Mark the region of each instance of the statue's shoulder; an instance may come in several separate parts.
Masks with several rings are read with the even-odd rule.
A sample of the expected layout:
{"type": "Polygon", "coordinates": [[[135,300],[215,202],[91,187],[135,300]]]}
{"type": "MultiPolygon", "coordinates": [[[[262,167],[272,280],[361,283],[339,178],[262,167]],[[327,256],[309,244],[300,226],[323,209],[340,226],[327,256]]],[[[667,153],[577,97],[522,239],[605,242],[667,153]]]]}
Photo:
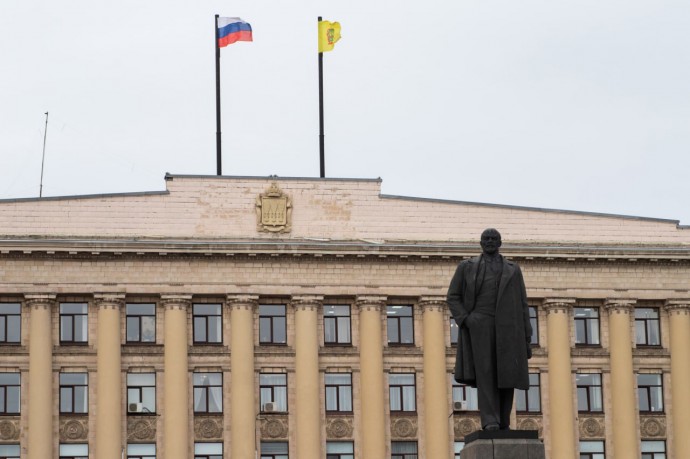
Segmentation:
{"type": "Polygon", "coordinates": [[[475,264],[479,263],[481,256],[476,256],[478,257],[474,257],[467,259],[466,259],[461,262],[460,261],[459,267],[465,268],[474,264],[475,264]]]}

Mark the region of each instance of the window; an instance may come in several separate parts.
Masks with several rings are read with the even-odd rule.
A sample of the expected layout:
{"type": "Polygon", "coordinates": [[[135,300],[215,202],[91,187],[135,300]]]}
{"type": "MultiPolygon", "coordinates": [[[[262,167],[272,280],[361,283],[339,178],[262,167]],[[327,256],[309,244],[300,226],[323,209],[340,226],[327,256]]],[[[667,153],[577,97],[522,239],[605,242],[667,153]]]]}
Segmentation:
{"type": "Polygon", "coordinates": [[[460,332],[457,324],[453,318],[451,318],[450,323],[450,340],[451,344],[456,344],[458,343],[459,335],[460,332]]]}
{"type": "Polygon", "coordinates": [[[640,346],[661,346],[660,336],[659,313],[659,308],[635,308],[635,318],[636,344],[640,346]]]}
{"type": "Polygon", "coordinates": [[[324,305],[324,341],[326,345],[340,345],[351,344],[351,329],[350,306],[346,305],[324,305]]]}
{"type": "Polygon", "coordinates": [[[129,373],[127,376],[127,391],[128,413],[132,414],[151,413],[156,413],[156,396],[155,373],[129,373]]]}
{"type": "Polygon", "coordinates": [[[223,443],[195,443],[194,448],[194,459],[223,459],[223,443]]]}
{"type": "Polygon", "coordinates": [[[516,390],[516,406],[517,412],[527,412],[538,413],[541,411],[540,390],[540,373],[529,373],[529,390],[516,390]]]}
{"type": "Polygon", "coordinates": [[[11,415],[20,413],[20,373],[0,373],[0,414],[11,415]]]}
{"type": "Polygon", "coordinates": [[[352,412],[352,378],[350,373],[325,373],[325,380],[326,412],[352,412]]]}
{"type": "Polygon", "coordinates": [[[390,412],[416,412],[416,399],[415,378],[415,374],[392,374],[389,375],[389,385],[390,407],[390,412]]]}
{"type": "Polygon", "coordinates": [[[156,444],[127,444],[127,459],[156,459],[156,444]]]}
{"type": "Polygon", "coordinates": [[[391,444],[391,459],[418,459],[417,450],[417,442],[408,442],[392,441],[391,444]]]}
{"type": "Polygon", "coordinates": [[[193,373],[193,380],[194,413],[222,413],[223,409],[223,384],[222,373],[193,373]]]}
{"type": "Polygon", "coordinates": [[[414,344],[413,310],[412,306],[396,305],[389,305],[387,308],[387,325],[388,343],[393,345],[408,344],[414,344]]]}
{"type": "Polygon", "coordinates": [[[454,411],[478,411],[478,396],[477,389],[463,384],[457,383],[451,374],[452,390],[452,399],[454,406],[454,411]],[[459,409],[455,409],[456,402],[461,404],[459,409]]]}
{"type": "Polygon", "coordinates": [[[600,345],[599,322],[599,312],[598,308],[593,308],[574,308],[575,323],[576,341],[576,345],[600,345]]]}
{"type": "Polygon", "coordinates": [[[126,304],[126,337],[127,343],[155,343],[156,339],[156,321],[155,304],[126,304]]]}
{"type": "Polygon", "coordinates": [[[336,442],[328,441],[326,445],[327,454],[326,459],[354,459],[354,447],[352,442],[336,442]]]}
{"type": "Polygon", "coordinates": [[[579,459],[605,459],[604,448],[604,441],[579,441],[580,451],[579,459]]]}
{"type": "Polygon", "coordinates": [[[84,344],[88,342],[87,323],[87,303],[60,303],[60,340],[61,344],[84,344]]]}
{"type": "Polygon", "coordinates": [[[644,413],[657,412],[663,412],[664,410],[663,398],[662,375],[660,374],[638,374],[637,377],[639,401],[639,411],[644,413]]]}
{"type": "Polygon", "coordinates": [[[20,445],[0,445],[0,459],[20,459],[20,445]]]}
{"type": "Polygon", "coordinates": [[[20,344],[21,328],[21,305],[17,303],[0,303],[0,344],[20,344]]]}
{"type": "Polygon", "coordinates": [[[464,447],[465,443],[456,441],[454,443],[454,459],[461,459],[461,452],[464,447]]]}
{"type": "Polygon", "coordinates": [[[260,459],[288,459],[288,442],[261,442],[260,445],[261,454],[260,459]]]}
{"type": "Polygon", "coordinates": [[[259,305],[259,326],[260,344],[286,344],[286,305],[259,305]]]}
{"type": "Polygon", "coordinates": [[[193,304],[193,340],[195,344],[218,344],[222,343],[222,325],[221,304],[193,304]]]}
{"type": "Polygon", "coordinates": [[[603,412],[602,397],[602,391],[601,374],[576,374],[577,395],[578,409],[579,412],[603,412]]]}
{"type": "Polygon", "coordinates": [[[59,444],[59,459],[88,459],[88,444],[59,444]]]}
{"type": "Polygon", "coordinates": [[[537,307],[529,306],[529,317],[530,323],[532,330],[532,334],[530,344],[537,346],[539,345],[539,339],[538,316],[538,312],[537,307]]]}
{"type": "Polygon", "coordinates": [[[641,443],[641,459],[666,459],[666,454],[665,441],[647,441],[643,440],[641,443]]]}
{"type": "Polygon", "coordinates": [[[88,377],[87,373],[60,373],[59,377],[60,391],[60,414],[81,414],[88,413],[88,377]]]}
{"type": "Polygon", "coordinates": [[[272,411],[283,412],[287,411],[287,374],[260,374],[260,403],[262,412],[268,412],[272,411]],[[273,405],[268,405],[270,403],[273,405]]]}

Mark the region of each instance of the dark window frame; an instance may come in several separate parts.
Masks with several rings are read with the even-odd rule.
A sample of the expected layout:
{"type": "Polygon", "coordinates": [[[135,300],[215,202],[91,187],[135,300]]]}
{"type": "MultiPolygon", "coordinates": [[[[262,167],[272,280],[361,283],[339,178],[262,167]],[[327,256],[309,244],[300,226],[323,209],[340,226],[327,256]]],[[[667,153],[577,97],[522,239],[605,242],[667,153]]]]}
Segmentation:
{"type": "Polygon", "coordinates": [[[669,456],[667,456],[666,440],[662,439],[658,440],[646,440],[642,439],[641,442],[641,447],[644,442],[648,442],[661,443],[663,444],[663,451],[657,451],[641,452],[641,459],[665,459],[669,456]],[[658,458],[657,455],[661,455],[658,458]]]}
{"type": "Polygon", "coordinates": [[[392,304],[386,306],[387,342],[389,346],[400,346],[404,347],[411,346],[415,346],[415,334],[414,313],[414,309],[413,305],[405,304],[392,304]],[[403,342],[403,336],[401,324],[403,320],[409,320],[411,327],[411,342],[403,342]],[[409,308],[410,312],[410,315],[401,315],[389,316],[387,312],[393,308],[400,308],[398,307],[409,308]],[[398,338],[397,341],[391,341],[390,331],[392,323],[394,322],[398,338]]]}
{"type": "Polygon", "coordinates": [[[391,459],[418,459],[419,455],[418,442],[416,441],[391,441],[391,459]],[[397,443],[414,443],[417,451],[414,453],[393,453],[393,445],[397,443]]]}
{"type": "Polygon", "coordinates": [[[87,372],[61,372],[59,375],[59,411],[60,415],[69,415],[73,414],[78,415],[84,415],[89,413],[89,377],[87,372]],[[83,388],[86,405],[86,411],[75,411],[75,401],[76,400],[75,393],[78,388],[83,388]],[[61,380],[63,375],[73,375],[76,374],[83,375],[87,378],[85,384],[63,383],[61,380]],[[63,389],[69,390],[71,393],[71,407],[69,411],[62,411],[63,393],[63,389]]]}
{"type": "Polygon", "coordinates": [[[220,415],[224,413],[223,394],[224,380],[222,372],[193,372],[193,388],[192,397],[193,410],[194,414],[201,414],[220,415]],[[220,385],[196,385],[194,382],[194,376],[198,374],[215,374],[220,375],[221,380],[220,385]],[[209,394],[212,388],[221,388],[221,407],[220,411],[209,411],[209,394]],[[194,401],[196,398],[196,393],[197,389],[203,390],[205,393],[206,405],[206,409],[203,411],[197,411],[196,404],[194,401]]]}
{"type": "Polygon", "coordinates": [[[3,331],[4,335],[4,339],[0,340],[0,345],[6,346],[17,346],[21,345],[21,336],[22,308],[21,303],[0,303],[0,308],[5,305],[15,305],[19,307],[19,313],[6,313],[0,309],[0,327],[4,327],[3,331]],[[11,327],[9,323],[10,322],[9,317],[17,317],[19,330],[18,337],[18,341],[8,341],[8,332],[11,327]]]}
{"type": "Polygon", "coordinates": [[[643,347],[658,348],[662,346],[662,338],[661,334],[662,332],[660,324],[660,308],[656,307],[640,307],[635,309],[635,311],[649,309],[656,311],[656,318],[649,318],[641,317],[643,318],[634,317],[635,329],[635,342],[637,347],[643,347]],[[650,326],[654,323],[659,340],[659,344],[649,344],[650,326]],[[644,325],[645,337],[644,342],[637,342],[637,326],[638,322],[643,323],[644,325]]]}
{"type": "Polygon", "coordinates": [[[3,405],[0,406],[0,416],[16,416],[21,414],[21,372],[10,372],[2,374],[11,374],[19,376],[18,384],[0,384],[0,390],[3,394],[2,393],[2,398],[4,401],[3,405]],[[18,411],[16,412],[7,412],[7,403],[8,399],[7,394],[8,388],[15,388],[19,393],[18,398],[19,402],[18,411]]]}
{"type": "Polygon", "coordinates": [[[221,447],[221,453],[219,454],[194,453],[194,459],[223,459],[225,451],[223,442],[213,441],[211,442],[194,442],[194,447],[196,450],[196,445],[204,443],[213,443],[217,444],[220,443],[221,447]]]}
{"type": "Polygon", "coordinates": [[[272,414],[274,413],[264,411],[264,405],[271,402],[276,404],[276,388],[284,388],[285,392],[285,410],[274,412],[277,414],[286,414],[289,408],[288,385],[288,375],[285,373],[260,373],[259,379],[260,383],[259,388],[260,408],[260,412],[264,414],[272,414]],[[284,377],[285,383],[284,384],[261,384],[261,375],[275,376],[280,375],[284,377]],[[270,400],[264,401],[262,396],[263,392],[263,389],[270,389],[270,400]]]}
{"type": "Polygon", "coordinates": [[[194,303],[192,306],[192,323],[193,345],[200,345],[219,346],[223,345],[224,340],[223,311],[223,305],[220,303],[194,303]],[[218,341],[209,341],[209,317],[215,317],[219,318],[220,324],[220,335],[218,341]],[[219,310],[218,314],[198,313],[196,311],[196,306],[206,306],[208,305],[219,306],[218,310],[219,310]],[[205,333],[206,339],[204,340],[197,338],[196,327],[197,319],[203,319],[205,327],[205,333]]]}
{"type": "Polygon", "coordinates": [[[537,306],[528,306],[530,324],[532,328],[532,334],[530,344],[533,347],[540,347],[539,334],[539,329],[538,310],[537,306]],[[532,312],[535,312],[533,317],[532,312]]]}
{"type": "Polygon", "coordinates": [[[126,379],[127,416],[154,416],[157,414],[158,404],[156,399],[158,395],[157,390],[157,375],[154,371],[153,373],[148,372],[146,373],[127,373],[126,376],[132,374],[132,375],[149,374],[153,374],[154,380],[153,385],[130,385],[126,379]],[[142,411],[141,413],[131,412],[129,410],[129,403],[143,403],[143,388],[149,388],[154,387],[154,405],[155,403],[154,411],[142,411]],[[134,390],[138,391],[139,397],[140,402],[131,402],[129,399],[129,390],[134,390]]]}
{"type": "Polygon", "coordinates": [[[354,451],[354,442],[346,440],[342,441],[336,440],[326,441],[326,459],[354,459],[355,455],[354,451]],[[349,443],[352,447],[352,453],[328,453],[328,443],[349,443]]]}
{"type": "Polygon", "coordinates": [[[259,452],[260,450],[259,457],[261,459],[278,459],[289,458],[289,442],[285,441],[274,442],[270,441],[259,441],[259,452]],[[278,443],[285,444],[286,448],[288,452],[284,453],[271,453],[263,452],[262,444],[266,444],[267,443],[278,443]]]}
{"type": "Polygon", "coordinates": [[[596,311],[596,317],[574,317],[576,347],[601,347],[601,316],[599,307],[591,306],[593,307],[585,306],[574,308],[574,313],[576,313],[578,309],[590,309],[596,311]],[[585,342],[578,342],[577,330],[578,328],[578,322],[583,322],[584,324],[585,342]],[[598,333],[596,337],[597,342],[593,342],[593,337],[589,335],[589,322],[596,322],[598,333]]]}
{"type": "Polygon", "coordinates": [[[259,344],[262,346],[287,346],[287,304],[263,304],[259,306],[259,344]],[[283,315],[262,315],[261,308],[263,306],[281,306],[283,309],[283,315]],[[276,341],[276,331],[278,326],[274,322],[274,318],[283,318],[284,322],[283,332],[285,337],[285,342],[276,341]],[[262,329],[266,319],[269,323],[270,337],[268,341],[262,339],[262,329]]]}
{"type": "Polygon", "coordinates": [[[60,345],[74,345],[81,346],[88,345],[89,336],[88,323],[88,309],[89,311],[88,303],[82,302],[65,302],[59,304],[59,327],[60,345]],[[75,318],[79,316],[84,316],[86,321],[86,336],[85,340],[81,341],[74,340],[75,322],[75,318]],[[81,304],[86,306],[86,313],[62,313],[62,305],[70,305],[72,304],[81,304]],[[71,318],[72,339],[62,340],[62,334],[63,318],[71,318]]]}
{"type": "MultiPolygon", "coordinates": [[[[451,391],[451,399],[454,404],[457,401],[463,401],[467,402],[469,397],[468,396],[468,391],[472,390],[477,391],[477,389],[465,384],[460,383],[456,382],[451,374],[451,384],[452,382],[451,391]],[[456,390],[460,391],[463,397],[459,400],[456,400],[455,393],[456,395],[456,390]]],[[[478,406],[475,408],[470,408],[469,405],[467,410],[454,410],[454,412],[478,412],[479,410],[478,406]]],[[[478,394],[476,398],[478,399],[478,394]]]]}
{"type": "Polygon", "coordinates": [[[333,304],[328,305],[324,305],[323,309],[324,315],[323,322],[324,320],[324,346],[352,346],[352,320],[351,305],[333,304]],[[348,307],[348,312],[347,316],[343,315],[326,316],[326,307],[348,307]],[[347,320],[348,330],[349,328],[349,334],[346,341],[345,340],[341,341],[339,331],[339,322],[342,320],[347,320]],[[335,341],[328,341],[326,333],[327,325],[330,321],[334,322],[335,341]]]}
{"type": "Polygon", "coordinates": [[[417,413],[417,400],[416,373],[389,373],[389,408],[391,414],[412,414],[417,413]],[[410,409],[406,407],[405,400],[403,396],[405,386],[406,387],[412,387],[414,391],[414,409],[410,409]],[[413,377],[412,384],[390,384],[390,376],[397,376],[406,375],[410,375],[413,377]],[[398,389],[398,399],[401,410],[393,410],[392,406],[393,396],[393,389],[398,389]]]}
{"type": "Polygon", "coordinates": [[[325,397],[325,403],[326,413],[338,413],[349,414],[353,413],[353,396],[352,373],[325,373],[324,377],[325,397]],[[342,376],[345,375],[349,376],[350,380],[349,384],[328,384],[326,381],[326,376],[330,374],[342,376]],[[345,388],[349,389],[350,410],[340,410],[340,402],[341,388],[345,388]],[[328,395],[328,388],[334,388],[336,393],[335,398],[336,410],[329,410],[328,395]]]}
{"type": "Polygon", "coordinates": [[[127,303],[125,306],[125,338],[126,344],[147,345],[155,345],[157,341],[157,307],[156,303],[127,303]],[[154,321],[154,332],[152,340],[143,340],[142,327],[142,317],[153,317],[154,321]],[[140,313],[130,314],[127,310],[129,306],[136,306],[138,305],[153,305],[154,309],[152,314],[142,314],[140,313]],[[137,318],[139,340],[129,340],[129,318],[137,318]]]}
{"type": "Polygon", "coordinates": [[[640,414],[664,414],[665,412],[664,394],[663,375],[661,374],[641,374],[637,373],[638,385],[638,407],[640,414]],[[662,405],[660,410],[642,410],[641,406],[642,402],[642,396],[641,392],[644,392],[647,399],[647,405],[651,408],[653,398],[652,393],[652,388],[658,388],[661,393],[661,399],[662,405]],[[659,385],[650,385],[646,384],[640,385],[638,377],[642,375],[649,376],[659,376],[659,385]]]}
{"type": "Polygon", "coordinates": [[[599,375],[599,385],[594,384],[588,385],[581,385],[576,383],[576,387],[578,400],[578,413],[603,413],[604,411],[603,378],[601,373],[583,373],[581,374],[595,375],[599,375]],[[592,401],[595,397],[593,395],[593,389],[598,387],[600,389],[599,392],[600,395],[599,404],[602,408],[598,410],[592,410],[592,401]],[[579,395],[580,389],[585,389],[587,409],[585,410],[579,410],[579,395]]]}
{"type": "Polygon", "coordinates": [[[541,396],[541,374],[537,372],[529,372],[530,380],[529,388],[536,387],[537,389],[539,401],[538,399],[539,406],[538,409],[531,409],[530,404],[529,390],[517,390],[515,395],[516,399],[516,414],[538,414],[542,412],[541,409],[542,405],[541,396]],[[523,393],[525,400],[525,410],[518,409],[518,405],[519,401],[518,396],[519,393],[523,393]],[[531,376],[536,375],[536,384],[532,384],[532,380],[531,376]]]}
{"type": "Polygon", "coordinates": [[[602,452],[579,452],[579,459],[598,459],[597,455],[602,458],[606,458],[606,448],[605,441],[601,440],[582,440],[579,442],[585,441],[590,442],[601,443],[602,447],[602,452]]]}
{"type": "Polygon", "coordinates": [[[15,455],[7,456],[0,456],[0,459],[20,459],[21,450],[20,448],[20,444],[18,443],[13,444],[9,443],[11,444],[5,444],[2,446],[13,446],[17,448],[18,453],[15,457],[15,455]]]}

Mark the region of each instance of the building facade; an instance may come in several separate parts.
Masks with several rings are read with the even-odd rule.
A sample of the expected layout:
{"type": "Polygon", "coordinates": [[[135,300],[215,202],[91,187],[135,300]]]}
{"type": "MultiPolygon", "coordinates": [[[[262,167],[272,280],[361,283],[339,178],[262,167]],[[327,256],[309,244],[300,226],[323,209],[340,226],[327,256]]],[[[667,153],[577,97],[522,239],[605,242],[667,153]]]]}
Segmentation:
{"type": "Polygon", "coordinates": [[[534,331],[529,390],[516,395],[513,428],[538,430],[550,458],[690,458],[690,230],[666,220],[397,197],[380,195],[380,180],[167,176],[164,192],[0,201],[0,458],[43,459],[65,458],[268,459],[374,459],[459,458],[465,435],[480,428],[474,389],[452,382],[457,334],[444,298],[457,263],[479,253],[478,237],[486,227],[497,227],[503,236],[502,254],[520,263],[525,278],[534,331]]]}

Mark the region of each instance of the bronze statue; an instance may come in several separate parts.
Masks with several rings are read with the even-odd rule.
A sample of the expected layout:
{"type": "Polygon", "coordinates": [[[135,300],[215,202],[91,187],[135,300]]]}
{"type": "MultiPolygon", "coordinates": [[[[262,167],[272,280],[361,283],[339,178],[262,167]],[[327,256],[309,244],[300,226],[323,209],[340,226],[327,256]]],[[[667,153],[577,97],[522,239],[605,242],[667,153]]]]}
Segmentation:
{"type": "Polygon", "coordinates": [[[529,389],[529,381],[527,360],[531,357],[531,328],[524,280],[519,265],[505,259],[498,253],[501,246],[501,234],[491,227],[481,234],[482,255],[460,263],[450,284],[447,299],[452,315],[460,329],[458,342],[454,377],[456,381],[477,388],[479,409],[483,430],[508,430],[515,389],[529,389]]]}

